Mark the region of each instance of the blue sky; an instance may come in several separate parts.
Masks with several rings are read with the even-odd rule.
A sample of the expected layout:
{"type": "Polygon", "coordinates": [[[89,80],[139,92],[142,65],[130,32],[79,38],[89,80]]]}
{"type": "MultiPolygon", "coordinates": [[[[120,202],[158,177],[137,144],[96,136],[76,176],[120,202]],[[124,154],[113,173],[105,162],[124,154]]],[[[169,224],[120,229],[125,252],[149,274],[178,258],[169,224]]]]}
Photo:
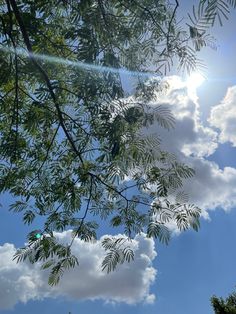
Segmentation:
{"type": "MultiPolygon", "coordinates": [[[[163,146],[178,154],[180,158],[192,165],[197,171],[196,178],[186,184],[185,188],[194,202],[204,209],[205,214],[201,221],[201,227],[198,233],[191,231],[174,236],[171,242],[167,247],[156,242],[155,249],[151,241],[147,242],[141,237],[136,240],[138,261],[123,268],[109,278],[102,281],[94,274],[88,274],[87,283],[95,286],[92,296],[88,293],[82,296],[83,288],[81,281],[86,280],[86,273],[77,272],[64,278],[64,285],[69,287],[52,293],[41,281],[45,280],[45,275],[39,275],[39,269],[28,266],[15,266],[10,263],[10,252],[24,244],[26,234],[31,229],[23,225],[20,215],[7,212],[11,200],[7,194],[0,196],[0,202],[3,206],[0,212],[0,313],[6,314],[49,313],[65,314],[90,313],[106,314],[135,313],[185,314],[213,313],[209,300],[212,295],[225,296],[233,290],[236,285],[236,270],[235,266],[236,254],[235,244],[236,240],[236,230],[235,226],[236,216],[236,157],[236,112],[236,64],[234,60],[236,47],[236,36],[233,31],[236,19],[235,11],[229,21],[225,22],[223,28],[216,27],[214,33],[218,40],[219,47],[217,51],[206,49],[201,55],[208,67],[208,79],[194,92],[187,92],[185,83],[177,77],[170,78],[170,90],[165,97],[165,102],[170,105],[176,116],[176,129],[171,132],[160,131],[163,139],[163,146]],[[70,280],[74,280],[74,289],[82,292],[77,294],[71,291],[70,280]],[[4,303],[2,298],[7,299],[6,307],[12,305],[13,309],[3,310],[4,303]],[[29,283],[30,276],[37,282],[29,283]],[[185,90],[182,99],[177,97],[185,90]],[[24,298],[28,300],[25,304],[21,302],[24,298]],[[9,283],[8,293],[4,290],[9,283]],[[127,289],[126,296],[121,292],[127,289]],[[18,285],[14,286],[16,280],[19,280],[18,285]],[[15,246],[6,246],[6,242],[15,246]],[[111,302],[106,302],[106,295],[111,302]],[[140,285],[145,281],[146,287],[140,285]],[[130,299],[125,298],[130,293],[130,299]],[[137,282],[140,286],[134,287],[137,282]],[[92,301],[96,296],[98,300],[92,301]],[[42,299],[37,301],[37,296],[42,299]]],[[[77,243],[78,249],[84,250],[85,255],[81,263],[81,270],[86,263],[86,257],[93,253],[77,243]]],[[[95,270],[95,264],[91,264],[91,272],[95,270]]],[[[94,252],[94,256],[99,259],[99,253],[94,252]]],[[[61,236],[66,239],[67,234],[61,236]]],[[[110,231],[104,228],[105,233],[110,231]]],[[[153,131],[158,127],[154,126],[153,131]]]]}

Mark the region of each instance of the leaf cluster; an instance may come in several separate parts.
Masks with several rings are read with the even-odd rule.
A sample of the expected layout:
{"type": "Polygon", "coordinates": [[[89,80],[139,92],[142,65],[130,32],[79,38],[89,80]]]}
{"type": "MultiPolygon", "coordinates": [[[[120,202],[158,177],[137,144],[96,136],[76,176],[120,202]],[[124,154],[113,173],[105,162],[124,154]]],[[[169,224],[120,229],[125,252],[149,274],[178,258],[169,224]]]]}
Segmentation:
{"type": "Polygon", "coordinates": [[[222,297],[218,298],[219,297],[213,296],[211,298],[211,303],[215,314],[235,314],[236,312],[236,293],[234,292],[224,299],[222,297]]]}

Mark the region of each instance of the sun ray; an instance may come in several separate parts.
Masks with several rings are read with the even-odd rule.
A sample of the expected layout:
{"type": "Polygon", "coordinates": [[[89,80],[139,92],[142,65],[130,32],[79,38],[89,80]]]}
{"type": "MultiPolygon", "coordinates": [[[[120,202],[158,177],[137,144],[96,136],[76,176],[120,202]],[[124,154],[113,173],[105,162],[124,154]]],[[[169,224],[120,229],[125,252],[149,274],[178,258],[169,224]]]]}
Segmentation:
{"type": "Polygon", "coordinates": [[[31,56],[35,59],[45,61],[52,63],[60,64],[72,67],[80,68],[88,71],[105,72],[130,75],[138,77],[147,77],[145,78],[153,77],[161,79],[163,77],[153,72],[131,71],[124,68],[117,68],[86,63],[85,62],[75,61],[59,57],[42,54],[34,53],[29,53],[25,50],[21,48],[15,48],[17,49],[2,47],[0,47],[0,50],[5,51],[3,52],[13,53],[18,55],[22,57],[28,58],[31,56]]]}

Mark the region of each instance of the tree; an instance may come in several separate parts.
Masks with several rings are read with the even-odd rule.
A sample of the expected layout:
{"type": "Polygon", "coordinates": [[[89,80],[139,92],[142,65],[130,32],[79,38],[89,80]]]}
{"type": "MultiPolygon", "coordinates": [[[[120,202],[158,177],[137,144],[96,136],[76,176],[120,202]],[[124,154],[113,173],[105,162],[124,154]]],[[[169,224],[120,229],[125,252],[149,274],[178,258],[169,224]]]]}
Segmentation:
{"type": "Polygon", "coordinates": [[[215,314],[235,314],[236,312],[236,293],[234,292],[233,292],[224,300],[223,298],[214,296],[211,299],[211,303],[214,310],[215,314]]]}
{"type": "Polygon", "coordinates": [[[175,61],[188,72],[202,65],[195,53],[210,42],[208,35],[201,33],[203,27],[207,29],[214,21],[211,17],[216,15],[212,4],[219,1],[201,1],[197,16],[194,10],[192,24],[187,31],[180,27],[176,15],[179,4],[177,0],[172,3],[168,1],[86,0],[77,1],[69,0],[0,0],[1,57],[0,100],[0,134],[1,138],[0,153],[0,191],[10,193],[15,199],[9,210],[22,213],[24,223],[31,225],[38,216],[44,218],[44,226],[39,230],[33,230],[28,236],[28,245],[18,251],[15,257],[19,262],[28,259],[32,262],[43,261],[42,268],[51,268],[49,283],[53,285],[57,283],[65,268],[74,267],[79,261],[71,253],[71,247],[76,236],[85,241],[93,241],[101,219],[108,220],[113,227],[123,228],[125,236],[121,238],[106,238],[102,244],[107,252],[102,267],[109,272],[119,263],[132,260],[134,256],[127,243],[136,233],[143,231],[165,243],[171,238],[167,223],[173,220],[181,231],[191,227],[196,230],[199,226],[200,208],[188,203],[185,194],[181,191],[182,181],[193,176],[194,170],[181,163],[171,154],[161,150],[157,135],[146,135],[143,131],[156,121],[164,128],[171,129],[174,125],[174,118],[169,110],[162,106],[153,107],[148,103],[156,97],[156,91],[163,88],[161,81],[156,79],[147,79],[151,68],[154,74],[164,75],[175,61]],[[128,72],[136,77],[138,81],[134,95],[127,97],[120,75],[128,72]],[[54,235],[54,231],[62,231],[73,227],[72,239],[68,245],[59,244],[54,235]]]}

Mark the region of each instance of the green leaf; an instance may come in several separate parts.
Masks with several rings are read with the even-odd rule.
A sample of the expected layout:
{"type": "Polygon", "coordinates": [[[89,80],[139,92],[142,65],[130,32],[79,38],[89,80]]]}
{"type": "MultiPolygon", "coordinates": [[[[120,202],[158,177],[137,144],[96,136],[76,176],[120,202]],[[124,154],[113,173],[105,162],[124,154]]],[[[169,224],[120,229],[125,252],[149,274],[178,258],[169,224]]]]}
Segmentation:
{"type": "Polygon", "coordinates": [[[34,212],[31,210],[27,210],[24,214],[23,219],[24,223],[29,225],[30,224],[32,223],[36,216],[34,212]]]}
{"type": "Polygon", "coordinates": [[[121,216],[117,215],[118,216],[113,217],[111,221],[111,225],[114,227],[116,227],[120,225],[121,225],[122,221],[122,220],[121,216]]]}
{"type": "Polygon", "coordinates": [[[154,222],[150,222],[147,229],[147,237],[152,238],[150,237],[157,238],[163,243],[168,245],[170,238],[170,232],[168,228],[165,225],[154,222]]]}

